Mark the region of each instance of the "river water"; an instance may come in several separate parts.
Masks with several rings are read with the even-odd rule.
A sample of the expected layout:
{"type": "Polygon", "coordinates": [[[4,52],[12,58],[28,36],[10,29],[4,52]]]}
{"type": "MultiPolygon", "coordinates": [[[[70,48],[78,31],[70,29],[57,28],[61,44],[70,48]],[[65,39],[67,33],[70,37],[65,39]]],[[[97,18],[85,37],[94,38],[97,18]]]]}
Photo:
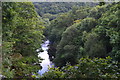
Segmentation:
{"type": "Polygon", "coordinates": [[[44,59],[42,62],[43,63],[40,63],[42,67],[42,69],[37,72],[41,75],[47,71],[48,71],[48,67],[52,67],[53,63],[50,61],[49,56],[47,51],[49,47],[48,46],[50,42],[48,41],[50,40],[46,40],[42,45],[41,43],[41,46],[43,50],[43,52],[40,52],[38,55],[38,57],[40,57],[44,59]]]}

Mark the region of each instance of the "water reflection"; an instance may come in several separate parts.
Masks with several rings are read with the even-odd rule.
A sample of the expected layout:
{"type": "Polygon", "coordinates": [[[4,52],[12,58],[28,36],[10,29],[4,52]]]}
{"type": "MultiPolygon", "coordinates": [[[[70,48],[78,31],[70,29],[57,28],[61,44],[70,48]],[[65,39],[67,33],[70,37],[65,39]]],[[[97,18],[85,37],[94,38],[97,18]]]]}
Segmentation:
{"type": "Polygon", "coordinates": [[[40,57],[44,59],[41,64],[42,68],[42,69],[37,72],[41,75],[47,71],[48,70],[48,66],[51,67],[52,63],[51,61],[50,63],[49,56],[47,50],[48,50],[49,40],[45,41],[42,45],[41,43],[41,46],[44,51],[39,53],[38,57],[40,57]]]}

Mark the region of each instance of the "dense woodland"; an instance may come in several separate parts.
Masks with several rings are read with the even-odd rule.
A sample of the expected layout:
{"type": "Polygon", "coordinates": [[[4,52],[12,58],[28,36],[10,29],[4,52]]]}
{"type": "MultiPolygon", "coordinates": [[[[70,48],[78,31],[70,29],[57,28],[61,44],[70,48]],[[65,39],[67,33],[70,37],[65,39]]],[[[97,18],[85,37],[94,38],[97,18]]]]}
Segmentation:
{"type": "Polygon", "coordinates": [[[112,3],[98,2],[100,3],[45,3],[17,2],[3,2],[2,5],[2,42],[2,53],[3,57],[2,70],[2,74],[7,78],[44,78],[51,78],[49,79],[62,78],[66,79],[75,78],[99,78],[97,79],[104,78],[120,78],[120,21],[120,2],[112,3]],[[50,42],[48,52],[51,61],[55,64],[49,71],[45,73],[41,76],[37,74],[38,70],[42,68],[39,63],[43,60],[38,57],[38,52],[36,52],[42,42],[47,39],[51,41],[50,42]]]}
{"type": "Polygon", "coordinates": [[[74,7],[87,6],[91,6],[91,7],[96,5],[99,3],[94,3],[90,2],[92,3],[86,2],[87,3],[82,2],[78,3],[80,2],[43,2],[41,3],[35,2],[33,3],[35,7],[38,14],[43,18],[48,18],[50,21],[54,19],[61,14],[69,11],[74,7]]]}
{"type": "Polygon", "coordinates": [[[24,2],[16,3],[18,2],[6,2],[2,3],[2,25],[3,33],[2,31],[3,44],[2,48],[3,62],[2,61],[3,67],[2,72],[4,76],[5,76],[8,78],[26,77],[28,77],[32,75],[32,73],[36,73],[40,67],[39,63],[40,63],[39,59],[37,55],[36,48],[37,50],[40,46],[40,43],[42,43],[43,34],[43,30],[42,30],[44,27],[42,22],[40,18],[37,14],[35,10],[34,6],[32,3],[24,2]]]}

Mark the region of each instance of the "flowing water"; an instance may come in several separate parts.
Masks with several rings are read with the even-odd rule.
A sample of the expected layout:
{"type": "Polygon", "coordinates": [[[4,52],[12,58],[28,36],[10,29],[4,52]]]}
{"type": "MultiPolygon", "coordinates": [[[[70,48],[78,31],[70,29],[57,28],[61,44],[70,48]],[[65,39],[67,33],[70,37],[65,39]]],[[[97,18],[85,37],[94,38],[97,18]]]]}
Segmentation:
{"type": "Polygon", "coordinates": [[[47,71],[48,71],[48,67],[50,67],[54,64],[50,61],[49,56],[47,50],[48,50],[49,40],[45,41],[42,45],[41,43],[41,46],[43,50],[43,52],[40,52],[38,55],[38,57],[40,57],[44,59],[42,62],[43,63],[40,63],[42,67],[42,69],[37,72],[41,75],[47,71]]]}

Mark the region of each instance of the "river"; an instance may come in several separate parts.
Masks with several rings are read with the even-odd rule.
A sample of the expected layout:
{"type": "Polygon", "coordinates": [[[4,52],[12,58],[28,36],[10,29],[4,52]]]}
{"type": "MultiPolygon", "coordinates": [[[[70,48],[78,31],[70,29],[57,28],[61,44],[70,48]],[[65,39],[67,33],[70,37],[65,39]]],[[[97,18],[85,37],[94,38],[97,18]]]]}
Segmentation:
{"type": "Polygon", "coordinates": [[[49,47],[48,46],[50,42],[48,41],[50,40],[46,40],[42,45],[41,43],[41,46],[43,50],[43,52],[40,52],[38,55],[38,57],[40,57],[44,59],[42,62],[43,63],[40,63],[42,67],[42,69],[37,72],[41,75],[47,71],[48,71],[48,66],[51,67],[52,67],[53,63],[50,61],[49,56],[47,51],[49,47]]]}

